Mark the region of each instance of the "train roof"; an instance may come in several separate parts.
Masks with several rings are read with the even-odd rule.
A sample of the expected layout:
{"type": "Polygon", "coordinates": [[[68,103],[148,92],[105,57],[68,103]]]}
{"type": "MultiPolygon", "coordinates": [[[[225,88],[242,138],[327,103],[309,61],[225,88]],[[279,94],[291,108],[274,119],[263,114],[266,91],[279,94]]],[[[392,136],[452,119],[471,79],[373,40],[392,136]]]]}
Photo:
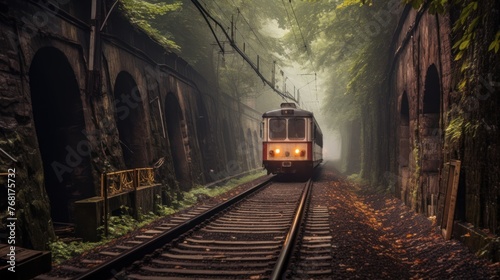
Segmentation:
{"type": "Polygon", "coordinates": [[[312,112],[292,107],[286,107],[282,106],[282,108],[266,112],[261,116],[264,117],[289,117],[293,116],[298,117],[313,117],[313,113],[312,112]]]}

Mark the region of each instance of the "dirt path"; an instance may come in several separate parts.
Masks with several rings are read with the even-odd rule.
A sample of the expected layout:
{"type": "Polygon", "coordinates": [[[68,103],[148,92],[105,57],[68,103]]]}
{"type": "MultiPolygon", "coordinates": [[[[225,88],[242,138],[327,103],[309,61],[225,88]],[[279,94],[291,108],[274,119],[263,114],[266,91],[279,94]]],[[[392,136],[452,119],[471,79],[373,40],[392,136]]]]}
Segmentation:
{"type": "Polygon", "coordinates": [[[445,241],[437,231],[431,220],[422,215],[416,214],[397,199],[388,195],[378,194],[362,194],[357,187],[339,178],[331,166],[325,165],[322,170],[319,180],[315,185],[314,195],[317,203],[328,207],[331,216],[330,221],[333,237],[332,244],[334,256],[332,266],[334,272],[333,279],[500,279],[500,263],[492,264],[475,256],[463,245],[455,240],[445,241]]]}

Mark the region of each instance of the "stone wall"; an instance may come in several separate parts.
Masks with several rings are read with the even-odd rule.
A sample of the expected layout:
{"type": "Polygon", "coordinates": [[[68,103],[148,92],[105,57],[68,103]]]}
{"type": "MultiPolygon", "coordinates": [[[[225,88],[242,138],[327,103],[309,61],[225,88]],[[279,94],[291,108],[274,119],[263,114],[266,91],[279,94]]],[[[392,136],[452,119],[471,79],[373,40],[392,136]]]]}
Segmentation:
{"type": "Polygon", "coordinates": [[[398,175],[398,196],[408,205],[419,212],[434,216],[437,205],[439,177],[443,162],[442,157],[444,122],[451,84],[451,72],[450,65],[451,57],[449,41],[450,31],[448,18],[444,15],[430,15],[425,9],[417,11],[408,6],[404,11],[400,21],[400,30],[393,43],[394,55],[392,77],[393,85],[392,92],[393,114],[392,125],[397,149],[395,153],[396,160],[393,169],[398,175]]]}
{"type": "Polygon", "coordinates": [[[416,211],[436,218],[437,224],[442,224],[445,197],[451,194],[446,193],[447,163],[452,160],[462,161],[455,208],[451,209],[456,229],[453,236],[487,257],[498,260],[498,233],[500,229],[498,174],[498,138],[497,134],[498,118],[498,85],[498,55],[487,49],[498,30],[498,1],[485,1],[473,14],[464,25],[468,26],[475,17],[482,21],[481,28],[473,29],[475,37],[461,59],[454,60],[457,50],[452,52],[452,37],[455,43],[462,35],[463,29],[452,30],[451,26],[456,21],[461,7],[451,5],[445,13],[436,15],[429,13],[426,4],[419,11],[407,6],[402,15],[392,46],[393,60],[391,66],[391,130],[394,131],[391,142],[397,147],[390,155],[394,160],[389,172],[397,178],[396,195],[416,211]]]}
{"type": "MultiPolygon", "coordinates": [[[[20,1],[2,0],[0,4],[0,115],[1,147],[7,154],[1,153],[0,170],[16,168],[18,182],[16,212],[19,221],[17,229],[20,245],[42,249],[54,238],[52,222],[74,222],[74,202],[101,194],[100,173],[139,167],[155,167],[157,180],[162,186],[162,195],[164,203],[175,199],[181,190],[189,190],[193,185],[207,183],[216,179],[214,174],[227,175],[227,171],[244,171],[255,167],[258,160],[248,161],[248,147],[255,148],[255,136],[250,140],[245,139],[247,130],[257,134],[261,118],[258,113],[230,97],[221,94],[180,57],[165,49],[131,24],[115,9],[101,32],[101,62],[95,72],[89,72],[90,34],[90,1],[57,1],[51,4],[43,1],[20,1]],[[89,78],[95,74],[96,89],[89,86],[89,78]],[[240,146],[249,141],[253,144],[240,146]]],[[[0,209],[6,208],[5,196],[1,196],[0,209]]]]}

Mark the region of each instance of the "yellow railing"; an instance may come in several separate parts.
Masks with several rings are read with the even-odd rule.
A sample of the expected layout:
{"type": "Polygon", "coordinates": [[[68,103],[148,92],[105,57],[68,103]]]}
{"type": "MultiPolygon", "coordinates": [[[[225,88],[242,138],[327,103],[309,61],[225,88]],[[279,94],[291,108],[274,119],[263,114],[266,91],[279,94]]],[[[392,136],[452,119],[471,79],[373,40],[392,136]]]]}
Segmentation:
{"type": "Polygon", "coordinates": [[[151,186],[155,184],[154,175],[154,168],[137,168],[134,169],[105,173],[101,174],[101,196],[104,200],[103,206],[104,218],[104,232],[105,236],[108,236],[108,222],[109,208],[108,201],[109,197],[118,194],[132,192],[134,193],[133,197],[132,206],[134,213],[134,217],[138,220],[138,211],[137,191],[138,187],[151,186]]]}
{"type": "Polygon", "coordinates": [[[113,172],[105,173],[101,174],[101,197],[110,196],[122,193],[133,191],[140,187],[153,185],[155,181],[154,178],[154,172],[153,168],[135,168],[137,169],[132,169],[113,172]],[[106,189],[107,193],[105,194],[106,189]]]}

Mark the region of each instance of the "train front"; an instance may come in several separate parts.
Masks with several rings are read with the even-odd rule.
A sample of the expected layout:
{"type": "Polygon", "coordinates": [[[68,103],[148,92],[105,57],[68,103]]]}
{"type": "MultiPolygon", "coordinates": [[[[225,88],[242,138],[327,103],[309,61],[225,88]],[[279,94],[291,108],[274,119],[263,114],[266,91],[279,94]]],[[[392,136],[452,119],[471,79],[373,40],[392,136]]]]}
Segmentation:
{"type": "Polygon", "coordinates": [[[263,153],[263,164],[268,173],[278,174],[283,173],[311,176],[313,168],[313,154],[312,150],[313,146],[315,121],[312,113],[304,110],[298,109],[288,103],[283,103],[281,109],[271,111],[264,113],[262,125],[263,153]]]}

